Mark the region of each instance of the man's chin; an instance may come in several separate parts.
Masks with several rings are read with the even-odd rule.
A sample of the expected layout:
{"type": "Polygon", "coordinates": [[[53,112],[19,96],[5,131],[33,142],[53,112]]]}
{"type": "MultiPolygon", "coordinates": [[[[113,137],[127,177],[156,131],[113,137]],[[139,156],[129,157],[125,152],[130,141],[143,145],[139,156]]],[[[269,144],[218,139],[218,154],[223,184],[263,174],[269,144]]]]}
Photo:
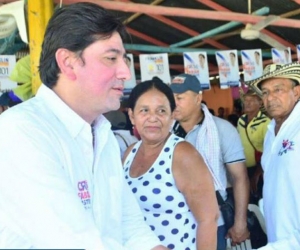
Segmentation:
{"type": "Polygon", "coordinates": [[[180,116],[176,116],[175,114],[174,119],[177,121],[179,121],[183,118],[180,116]]]}

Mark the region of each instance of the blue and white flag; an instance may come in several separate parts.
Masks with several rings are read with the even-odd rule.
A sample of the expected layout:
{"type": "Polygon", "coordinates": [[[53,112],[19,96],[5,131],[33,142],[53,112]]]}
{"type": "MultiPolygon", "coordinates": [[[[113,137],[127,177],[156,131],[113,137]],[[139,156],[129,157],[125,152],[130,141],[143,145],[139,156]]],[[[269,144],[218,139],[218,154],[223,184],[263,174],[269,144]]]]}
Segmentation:
{"type": "Polygon", "coordinates": [[[190,74],[196,76],[200,82],[201,87],[204,91],[210,89],[209,70],[208,65],[207,56],[206,52],[185,52],[183,53],[184,65],[184,70],[186,74],[190,74]]]}
{"type": "Polygon", "coordinates": [[[255,49],[251,50],[242,50],[241,52],[241,56],[243,68],[244,76],[244,81],[249,81],[255,79],[259,77],[263,74],[263,70],[262,55],[261,49],[255,49]]]}
{"type": "Polygon", "coordinates": [[[278,64],[285,64],[290,63],[292,62],[291,57],[291,52],[289,47],[285,48],[287,49],[280,49],[272,48],[272,57],[273,63],[278,64]]]}
{"type": "Polygon", "coordinates": [[[299,63],[300,61],[300,45],[298,45],[296,46],[297,52],[297,57],[299,63]]]}
{"type": "Polygon", "coordinates": [[[225,51],[220,51],[216,52],[216,58],[219,70],[219,74],[220,88],[223,89],[230,87],[239,86],[240,84],[239,68],[237,54],[237,50],[229,50],[225,51]]]}
{"type": "Polygon", "coordinates": [[[140,63],[141,77],[141,81],[151,80],[155,76],[161,79],[164,83],[169,84],[171,83],[171,80],[169,68],[168,54],[166,53],[163,53],[159,54],[141,54],[139,55],[140,63]]]}
{"type": "Polygon", "coordinates": [[[131,78],[128,80],[124,82],[124,88],[127,89],[131,89],[135,87],[136,85],[136,79],[134,67],[134,62],[133,55],[131,54],[127,54],[127,58],[128,66],[130,69],[131,74],[131,78]]]}

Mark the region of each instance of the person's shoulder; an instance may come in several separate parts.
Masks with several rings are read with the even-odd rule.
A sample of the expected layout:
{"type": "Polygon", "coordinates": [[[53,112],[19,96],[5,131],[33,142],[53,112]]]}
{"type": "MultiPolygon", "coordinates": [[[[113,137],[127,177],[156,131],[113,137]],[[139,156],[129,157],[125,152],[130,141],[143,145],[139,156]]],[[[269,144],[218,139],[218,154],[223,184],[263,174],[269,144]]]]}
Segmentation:
{"type": "Polygon", "coordinates": [[[174,153],[174,157],[176,157],[178,159],[183,159],[183,157],[186,157],[194,154],[198,154],[198,152],[194,146],[190,143],[186,141],[183,140],[183,141],[178,142],[175,148],[174,153]]]}
{"type": "Polygon", "coordinates": [[[129,145],[126,149],[122,158],[122,164],[124,164],[126,159],[136,144],[137,142],[132,143],[134,144],[129,145]]]}
{"type": "Polygon", "coordinates": [[[235,127],[228,121],[222,118],[221,118],[214,116],[213,117],[213,118],[218,129],[220,128],[224,128],[235,129],[235,127]]]}
{"type": "Polygon", "coordinates": [[[255,122],[259,124],[263,124],[268,125],[270,123],[271,119],[264,113],[260,111],[259,112],[256,117],[255,120],[255,122]]]}
{"type": "Polygon", "coordinates": [[[264,113],[262,113],[261,117],[268,122],[272,121],[271,120],[271,118],[264,113]]]}
{"type": "Polygon", "coordinates": [[[30,105],[27,103],[31,101],[26,101],[26,102],[16,105],[8,109],[0,115],[0,123],[13,122],[23,121],[23,122],[27,120],[29,115],[34,113],[34,111],[30,105]]]}

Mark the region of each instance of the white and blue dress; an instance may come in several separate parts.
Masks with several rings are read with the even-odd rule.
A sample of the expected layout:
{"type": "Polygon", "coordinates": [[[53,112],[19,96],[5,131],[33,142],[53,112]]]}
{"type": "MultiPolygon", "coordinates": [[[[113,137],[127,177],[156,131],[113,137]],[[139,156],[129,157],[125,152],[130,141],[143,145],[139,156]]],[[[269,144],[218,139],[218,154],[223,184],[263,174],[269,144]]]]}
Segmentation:
{"type": "Polygon", "coordinates": [[[153,231],[156,233],[162,244],[170,249],[185,250],[196,250],[196,237],[197,223],[188,206],[182,193],[177,189],[172,172],[172,163],[174,150],[178,142],[183,141],[183,139],[173,134],[171,134],[159,155],[153,164],[146,173],[136,178],[130,177],[130,167],[135,156],[141,144],[141,141],[137,142],[129,154],[124,162],[125,177],[129,185],[137,200],[144,215],[145,220],[153,231]]]}

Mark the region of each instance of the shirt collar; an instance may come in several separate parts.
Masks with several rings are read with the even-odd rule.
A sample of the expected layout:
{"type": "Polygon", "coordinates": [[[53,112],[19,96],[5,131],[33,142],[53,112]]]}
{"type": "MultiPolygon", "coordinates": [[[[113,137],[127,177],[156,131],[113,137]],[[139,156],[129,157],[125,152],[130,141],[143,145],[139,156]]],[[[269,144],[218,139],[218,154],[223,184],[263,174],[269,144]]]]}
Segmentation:
{"type": "MultiPolygon", "coordinates": [[[[36,98],[43,100],[48,107],[50,107],[55,116],[61,121],[70,133],[72,137],[76,138],[83,129],[89,129],[91,132],[91,126],[75,112],[64,102],[57,96],[55,92],[43,84],[42,84],[39,89],[37,93],[36,98]]],[[[106,118],[101,114],[96,120],[94,125],[96,130],[102,124],[108,124],[104,126],[110,126],[110,125],[106,118]]]]}

